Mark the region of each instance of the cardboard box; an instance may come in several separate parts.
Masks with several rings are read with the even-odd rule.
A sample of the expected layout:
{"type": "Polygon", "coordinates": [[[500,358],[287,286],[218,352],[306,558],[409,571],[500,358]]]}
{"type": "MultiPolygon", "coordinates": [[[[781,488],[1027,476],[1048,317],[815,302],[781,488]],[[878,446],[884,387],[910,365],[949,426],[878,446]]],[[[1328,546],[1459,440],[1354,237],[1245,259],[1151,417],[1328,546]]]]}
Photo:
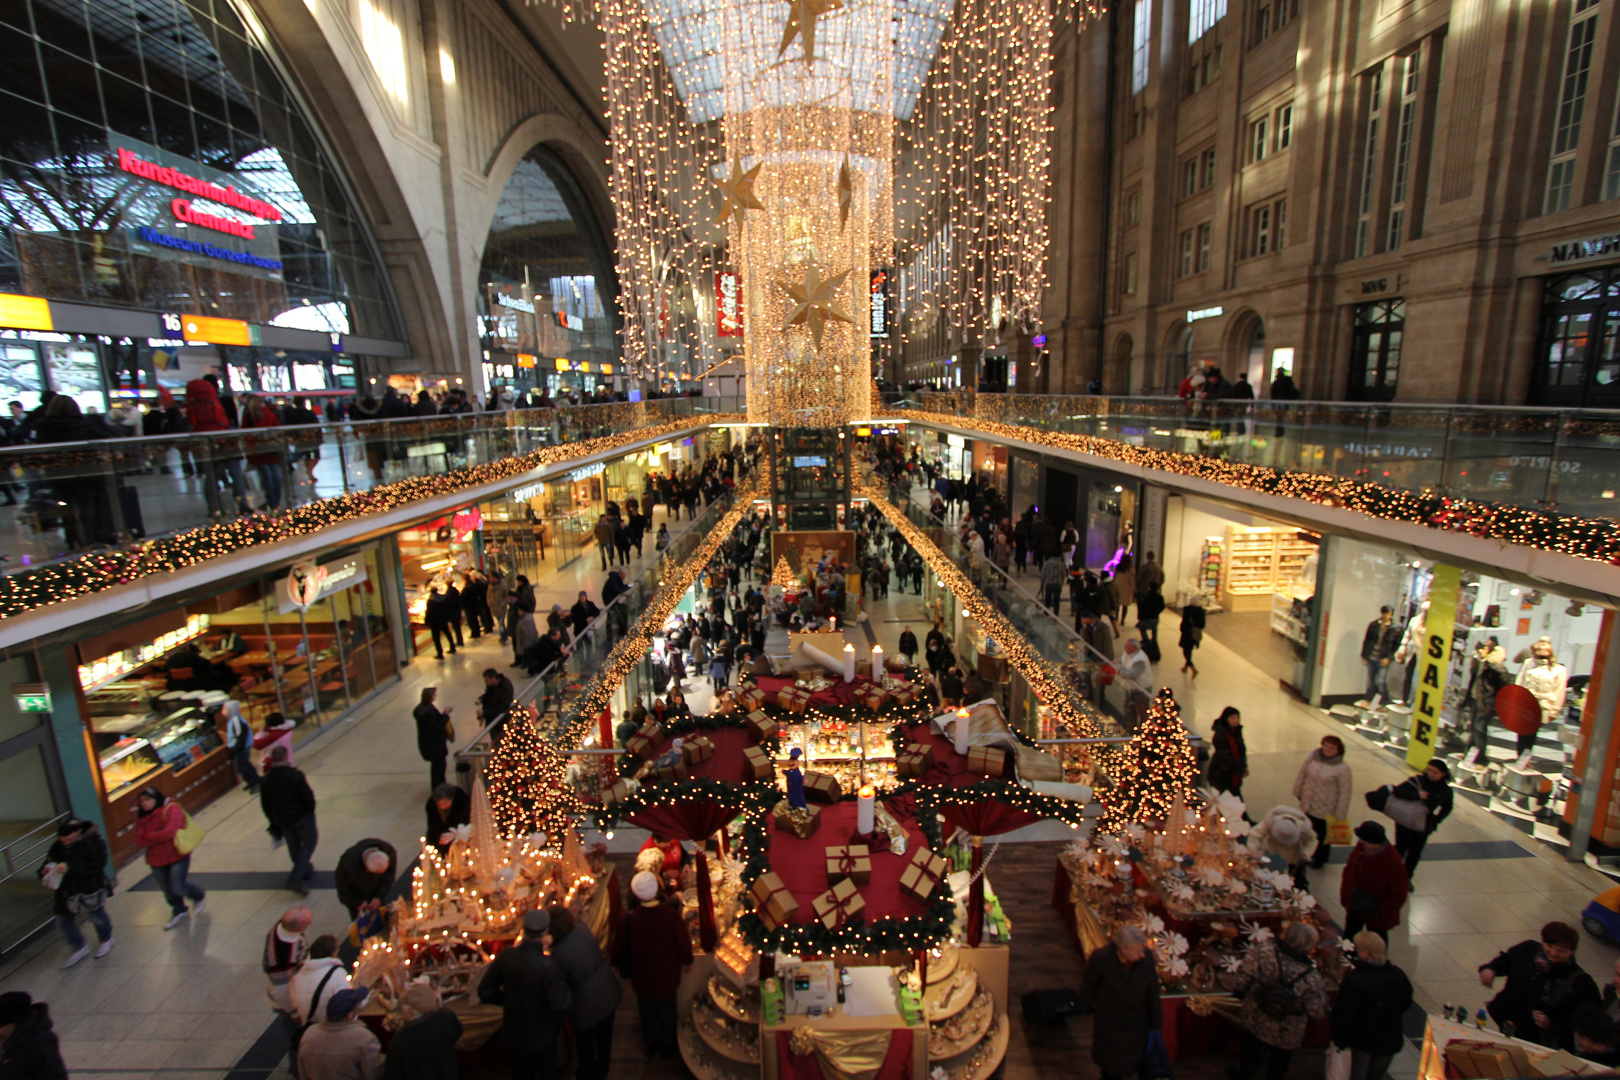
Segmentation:
{"type": "Polygon", "coordinates": [[[926,904],[930,901],[941,880],[939,876],[930,874],[928,867],[915,863],[908,863],[902,871],[899,881],[899,886],[902,892],[917,902],[926,904]]]}
{"type": "Polygon", "coordinates": [[[705,761],[714,756],[714,746],[712,741],[705,736],[698,736],[685,739],[682,746],[682,754],[684,763],[689,766],[705,761]]]}
{"type": "Polygon", "coordinates": [[[930,769],[930,760],[922,755],[912,752],[901,753],[896,760],[896,775],[901,778],[922,776],[930,769]]]}
{"type": "Polygon", "coordinates": [[[772,781],[775,775],[773,759],[769,752],[757,745],[744,750],[743,756],[750,770],[752,779],[758,781],[772,781]]]}
{"type": "Polygon", "coordinates": [[[767,696],[764,691],[753,685],[748,685],[735,692],[734,699],[744,711],[751,712],[761,709],[766,704],[767,696]]]}
{"type": "Polygon", "coordinates": [[[636,734],[626,741],[625,748],[627,753],[650,761],[657,756],[657,747],[663,739],[663,732],[661,726],[655,722],[647,721],[636,734]]]}
{"type": "Polygon", "coordinates": [[[788,922],[799,906],[776,873],[768,872],[755,879],[750,891],[757,903],[757,913],[768,928],[773,930],[788,922]]]}
{"type": "Polygon", "coordinates": [[[842,794],[839,782],[829,774],[812,771],[807,771],[803,773],[805,798],[807,802],[831,805],[838,802],[842,794]]]}
{"type": "Polygon", "coordinates": [[[912,683],[902,683],[898,684],[891,684],[888,690],[891,700],[898,705],[911,705],[922,699],[922,691],[919,685],[912,683]]]}
{"type": "Polygon", "coordinates": [[[918,754],[925,760],[927,766],[931,767],[934,763],[934,743],[914,741],[904,746],[904,752],[918,754]]]}
{"type": "Polygon", "coordinates": [[[970,746],[967,755],[967,767],[970,771],[993,777],[1003,777],[1009,774],[1006,751],[1003,747],[970,746]]]}
{"type": "Polygon", "coordinates": [[[846,878],[812,901],[812,908],[817,918],[829,929],[834,929],[860,915],[864,909],[864,902],[855,883],[846,878]]]}
{"type": "Polygon", "coordinates": [[[644,777],[644,782],[656,784],[683,781],[689,778],[687,766],[684,761],[678,761],[672,765],[654,768],[644,777]]]}
{"type": "Polygon", "coordinates": [[[871,852],[869,846],[852,844],[845,846],[833,846],[825,848],[825,860],[829,885],[836,885],[840,880],[848,879],[861,886],[869,884],[871,875],[871,852]]]}
{"type": "Polygon", "coordinates": [[[819,829],[821,822],[821,810],[820,806],[810,805],[801,811],[793,808],[783,799],[773,810],[773,816],[778,828],[791,833],[801,839],[807,839],[819,829]]]}
{"type": "Polygon", "coordinates": [[[928,847],[919,845],[911,850],[908,862],[912,865],[920,866],[931,876],[938,878],[944,878],[949,865],[946,859],[931,851],[928,847]]]}
{"type": "Polygon", "coordinates": [[[603,789],[602,798],[604,805],[613,805],[629,797],[632,789],[629,781],[621,779],[609,785],[603,789]]]}
{"type": "Polygon", "coordinates": [[[1558,1050],[1549,1055],[1530,1061],[1531,1072],[1516,1074],[1520,1076],[1542,1076],[1547,1077],[1592,1075],[1609,1071],[1594,1066],[1567,1051],[1558,1050]]]}
{"type": "Polygon", "coordinates": [[[757,743],[764,743],[776,737],[779,730],[778,724],[765,713],[757,709],[748,713],[745,719],[745,726],[751,738],[757,743]]]}
{"type": "Polygon", "coordinates": [[[810,692],[796,686],[789,686],[780,691],[778,695],[778,705],[785,710],[800,715],[806,711],[811,697],[810,692]]]}
{"type": "Polygon", "coordinates": [[[888,691],[874,683],[865,683],[858,686],[854,692],[854,697],[864,706],[874,712],[880,712],[890,698],[888,691]]]}

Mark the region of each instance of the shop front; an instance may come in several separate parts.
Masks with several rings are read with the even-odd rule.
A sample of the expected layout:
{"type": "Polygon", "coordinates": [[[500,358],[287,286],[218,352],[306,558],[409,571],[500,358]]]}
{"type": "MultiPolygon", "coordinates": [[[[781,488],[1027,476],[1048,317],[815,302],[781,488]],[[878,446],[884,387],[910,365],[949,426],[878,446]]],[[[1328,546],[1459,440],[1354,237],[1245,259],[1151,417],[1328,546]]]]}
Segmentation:
{"type": "Polygon", "coordinates": [[[114,858],[121,863],[137,853],[130,834],[135,793],[151,785],[195,810],[239,782],[224,743],[220,711],[233,701],[254,730],[258,752],[280,743],[292,749],[396,677],[399,666],[376,546],[324,556],[190,601],[168,611],[78,640],[67,647],[77,675],[75,690],[114,858]]]}
{"type": "MultiPolygon", "coordinates": [[[[482,504],[428,520],[394,534],[400,566],[400,582],[409,629],[409,648],[412,656],[419,655],[433,646],[426,618],[428,601],[435,592],[443,592],[453,585],[459,594],[465,585],[467,571],[483,570],[485,557],[483,532],[484,518],[482,504]]],[[[518,509],[503,509],[501,513],[521,513],[518,509]]]]}

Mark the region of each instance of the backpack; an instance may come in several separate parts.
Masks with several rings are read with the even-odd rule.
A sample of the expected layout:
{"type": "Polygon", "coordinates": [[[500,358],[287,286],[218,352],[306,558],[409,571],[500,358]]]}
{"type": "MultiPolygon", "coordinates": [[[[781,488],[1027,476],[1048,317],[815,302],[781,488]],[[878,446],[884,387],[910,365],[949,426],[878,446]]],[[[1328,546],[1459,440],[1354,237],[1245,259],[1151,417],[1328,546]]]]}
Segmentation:
{"type": "MultiPolygon", "coordinates": [[[[1278,982],[1262,987],[1254,997],[1255,1004],[1264,1014],[1274,1019],[1281,1020],[1300,1015],[1305,1011],[1303,1001],[1294,987],[1303,977],[1311,972],[1312,968],[1307,963],[1299,973],[1287,980],[1278,982]]],[[[1279,977],[1282,973],[1281,954],[1275,954],[1279,977]]]]}

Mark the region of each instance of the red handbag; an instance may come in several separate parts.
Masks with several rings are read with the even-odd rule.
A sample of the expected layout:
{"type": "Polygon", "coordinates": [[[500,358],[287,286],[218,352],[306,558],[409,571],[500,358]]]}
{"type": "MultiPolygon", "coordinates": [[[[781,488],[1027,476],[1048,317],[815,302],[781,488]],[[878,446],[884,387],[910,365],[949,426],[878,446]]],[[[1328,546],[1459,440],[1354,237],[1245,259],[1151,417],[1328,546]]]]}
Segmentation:
{"type": "Polygon", "coordinates": [[[1114,683],[1116,675],[1116,669],[1114,665],[1107,663],[1103,663],[1100,667],[1099,680],[1101,686],[1108,686],[1114,683]]]}

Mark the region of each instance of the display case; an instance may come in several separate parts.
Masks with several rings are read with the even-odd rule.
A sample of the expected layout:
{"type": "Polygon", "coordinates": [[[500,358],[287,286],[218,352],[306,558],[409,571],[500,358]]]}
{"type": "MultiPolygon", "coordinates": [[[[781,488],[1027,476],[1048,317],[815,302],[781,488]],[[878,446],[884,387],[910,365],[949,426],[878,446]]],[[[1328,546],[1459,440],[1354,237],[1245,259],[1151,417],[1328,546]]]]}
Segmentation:
{"type": "Polygon", "coordinates": [[[1317,552],[1318,538],[1307,532],[1284,528],[1227,526],[1225,538],[1225,564],[1221,577],[1220,599],[1223,606],[1232,611],[1267,611],[1273,608],[1273,595],[1280,591],[1289,591],[1305,570],[1317,552]]]}
{"type": "MultiPolygon", "coordinates": [[[[91,715],[88,720],[108,799],[118,798],[127,788],[137,785],[154,770],[166,767],[176,772],[195,763],[223,745],[217,727],[210,718],[206,703],[195,701],[173,709],[112,715],[91,715]]],[[[157,699],[154,704],[164,706],[175,703],[157,699]]]]}

